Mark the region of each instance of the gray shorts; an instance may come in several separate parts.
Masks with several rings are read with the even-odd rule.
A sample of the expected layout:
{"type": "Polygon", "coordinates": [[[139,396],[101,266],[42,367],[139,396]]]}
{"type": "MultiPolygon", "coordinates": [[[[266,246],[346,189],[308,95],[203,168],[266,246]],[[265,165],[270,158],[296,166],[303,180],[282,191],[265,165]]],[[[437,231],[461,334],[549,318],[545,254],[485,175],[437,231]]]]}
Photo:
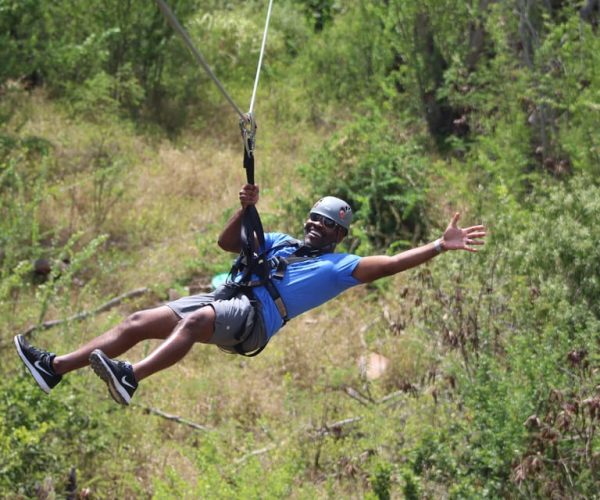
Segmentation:
{"type": "Polygon", "coordinates": [[[245,352],[250,352],[264,346],[268,341],[260,309],[260,303],[252,299],[234,287],[224,285],[209,293],[188,296],[166,304],[182,319],[201,308],[210,305],[216,313],[214,334],[207,343],[217,345],[229,352],[238,352],[231,346],[238,345],[245,352]]]}

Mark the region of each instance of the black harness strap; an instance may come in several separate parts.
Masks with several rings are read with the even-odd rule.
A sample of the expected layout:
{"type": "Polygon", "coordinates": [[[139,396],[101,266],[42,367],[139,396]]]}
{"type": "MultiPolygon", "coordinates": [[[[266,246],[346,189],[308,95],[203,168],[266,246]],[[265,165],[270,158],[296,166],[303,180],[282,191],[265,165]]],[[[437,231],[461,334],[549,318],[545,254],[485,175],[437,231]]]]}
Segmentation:
{"type": "MultiPolygon", "coordinates": [[[[264,231],[258,211],[254,205],[249,205],[244,209],[241,228],[241,253],[230,272],[231,278],[241,276],[233,284],[249,296],[253,296],[252,289],[257,286],[264,286],[274,302],[282,319],[284,326],[289,319],[286,306],[279,292],[272,279],[283,279],[288,265],[321,255],[321,251],[302,246],[301,242],[297,240],[289,240],[266,251],[264,231]],[[287,246],[297,246],[296,250],[292,256],[267,259],[267,253],[287,246]],[[253,280],[254,275],[258,278],[253,280]]],[[[245,120],[239,121],[244,141],[244,152],[243,165],[245,169],[248,184],[254,184],[254,134],[256,125],[251,114],[245,120]]],[[[233,348],[240,354],[247,356],[254,356],[261,352],[266,345],[251,353],[244,352],[239,343],[233,348]]]]}
{"type": "MultiPolygon", "coordinates": [[[[255,254],[259,254],[264,247],[264,232],[261,220],[255,205],[250,205],[245,208],[243,216],[241,233],[242,251],[249,261],[255,254]],[[258,248],[256,248],[255,234],[258,242],[258,248]]],[[[244,150],[243,165],[246,171],[246,175],[248,184],[254,184],[254,138],[246,133],[246,129],[241,129],[244,136],[244,150]]]]}
{"type": "MultiPolygon", "coordinates": [[[[254,299],[253,288],[263,285],[272,299],[285,325],[289,320],[287,308],[273,280],[280,280],[284,277],[287,267],[292,264],[312,259],[323,254],[320,249],[311,249],[302,245],[300,241],[293,239],[289,239],[259,254],[254,253],[250,259],[245,252],[241,253],[229,274],[233,277],[241,275],[240,280],[231,283],[252,299],[254,299]],[[287,257],[279,256],[268,258],[268,254],[277,250],[291,246],[296,247],[295,253],[287,257]]],[[[247,353],[240,347],[241,343],[233,347],[235,351],[242,355],[249,356],[254,356],[258,354],[265,348],[266,344],[252,353],[247,353]]]]}
{"type": "Polygon", "coordinates": [[[281,244],[275,246],[257,256],[256,254],[249,264],[244,255],[240,256],[230,272],[232,276],[242,272],[242,277],[238,284],[241,288],[251,289],[260,286],[264,286],[274,302],[283,321],[284,325],[288,320],[287,308],[273,280],[282,280],[289,265],[300,262],[312,259],[323,254],[319,249],[309,249],[302,245],[300,241],[292,239],[288,239],[281,244]],[[278,256],[267,258],[267,254],[291,246],[296,247],[296,251],[291,255],[286,257],[278,256]],[[254,275],[258,279],[251,279],[254,275]]]}

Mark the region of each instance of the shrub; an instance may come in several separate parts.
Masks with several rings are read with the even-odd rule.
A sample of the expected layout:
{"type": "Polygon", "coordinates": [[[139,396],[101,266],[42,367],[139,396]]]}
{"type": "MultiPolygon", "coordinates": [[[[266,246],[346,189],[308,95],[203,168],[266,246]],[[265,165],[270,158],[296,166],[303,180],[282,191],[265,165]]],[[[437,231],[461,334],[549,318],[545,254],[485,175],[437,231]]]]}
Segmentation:
{"type": "MultiPolygon", "coordinates": [[[[452,457],[455,469],[453,490],[458,497],[467,494],[506,496],[527,492],[534,496],[548,496],[553,489],[584,497],[592,493],[599,468],[588,449],[598,426],[594,415],[597,399],[594,378],[599,351],[596,335],[600,325],[596,304],[599,256],[595,246],[598,236],[595,221],[598,217],[600,192],[590,179],[579,178],[565,185],[551,185],[539,190],[529,212],[516,210],[497,216],[488,249],[480,255],[479,262],[465,261],[470,256],[458,256],[439,267],[422,284],[427,288],[417,315],[417,320],[427,332],[439,332],[446,356],[444,371],[456,383],[456,395],[464,406],[456,416],[454,432],[443,440],[436,440],[435,453],[422,442],[417,448],[427,458],[415,471],[422,475],[429,470],[448,471],[448,457],[452,457]],[[457,357],[448,355],[448,351],[460,353],[457,357]]],[[[442,482],[448,478],[443,474],[435,480],[442,482]]]]}
{"type": "MultiPolygon", "coordinates": [[[[427,174],[427,164],[422,148],[412,140],[403,138],[400,132],[376,112],[371,115],[361,116],[326,143],[321,150],[314,154],[309,164],[303,167],[302,173],[309,183],[311,200],[327,195],[337,196],[349,202],[354,209],[357,230],[365,232],[365,246],[394,250],[411,246],[426,233],[429,223],[426,212],[427,174]]],[[[299,203],[304,217],[310,207],[307,203],[299,203]]]]}

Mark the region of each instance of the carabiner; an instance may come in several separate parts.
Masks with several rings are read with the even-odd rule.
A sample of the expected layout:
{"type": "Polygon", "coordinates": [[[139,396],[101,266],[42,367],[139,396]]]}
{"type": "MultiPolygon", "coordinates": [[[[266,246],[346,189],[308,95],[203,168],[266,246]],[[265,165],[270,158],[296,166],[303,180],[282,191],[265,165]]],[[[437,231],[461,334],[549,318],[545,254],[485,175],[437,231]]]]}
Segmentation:
{"type": "Polygon", "coordinates": [[[241,119],[239,123],[240,127],[245,150],[250,155],[254,153],[255,138],[257,126],[254,117],[253,113],[245,113],[241,119]]]}

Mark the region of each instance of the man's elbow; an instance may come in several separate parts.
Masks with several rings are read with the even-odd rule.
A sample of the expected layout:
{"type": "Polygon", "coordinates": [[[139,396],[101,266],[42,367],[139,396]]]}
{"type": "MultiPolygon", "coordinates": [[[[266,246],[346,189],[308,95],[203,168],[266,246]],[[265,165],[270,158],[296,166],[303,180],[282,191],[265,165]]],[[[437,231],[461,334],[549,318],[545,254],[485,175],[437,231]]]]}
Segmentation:
{"type": "Polygon", "coordinates": [[[235,245],[231,242],[219,237],[217,241],[218,246],[223,250],[228,252],[235,253],[239,253],[241,249],[240,247],[235,245]]]}
{"type": "Polygon", "coordinates": [[[230,246],[227,241],[227,240],[219,236],[218,241],[217,239],[217,244],[219,247],[220,248],[225,251],[229,251],[230,246]]]}

